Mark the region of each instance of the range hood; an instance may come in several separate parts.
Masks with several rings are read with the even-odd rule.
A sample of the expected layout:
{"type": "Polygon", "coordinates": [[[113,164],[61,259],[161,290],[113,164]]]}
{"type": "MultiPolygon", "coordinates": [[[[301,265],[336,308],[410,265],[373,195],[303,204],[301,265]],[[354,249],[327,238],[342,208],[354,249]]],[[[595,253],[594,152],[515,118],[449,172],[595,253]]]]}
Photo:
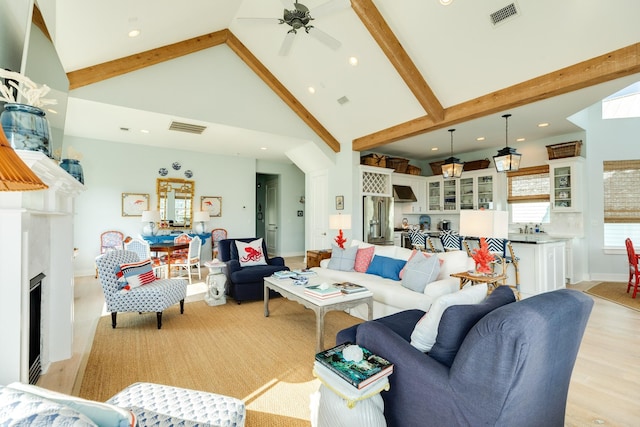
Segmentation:
{"type": "Polygon", "coordinates": [[[393,185],[393,192],[394,202],[416,202],[417,199],[411,187],[406,185],[393,185]]]}

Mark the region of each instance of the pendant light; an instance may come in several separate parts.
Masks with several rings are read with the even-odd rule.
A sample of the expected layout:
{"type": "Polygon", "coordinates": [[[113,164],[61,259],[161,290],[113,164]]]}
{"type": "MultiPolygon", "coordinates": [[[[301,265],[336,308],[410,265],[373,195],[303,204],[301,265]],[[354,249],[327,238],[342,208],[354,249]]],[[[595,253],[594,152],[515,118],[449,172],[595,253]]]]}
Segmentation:
{"type": "Polygon", "coordinates": [[[451,137],[451,157],[447,158],[442,166],[442,174],[445,179],[460,178],[464,165],[458,158],[453,157],[453,133],[456,129],[449,129],[451,137]]]}
{"type": "Polygon", "coordinates": [[[508,120],[511,114],[506,114],[501,117],[505,118],[505,148],[499,150],[497,155],[493,157],[496,170],[499,172],[518,171],[520,165],[521,155],[516,152],[516,149],[508,147],[508,120]]]}

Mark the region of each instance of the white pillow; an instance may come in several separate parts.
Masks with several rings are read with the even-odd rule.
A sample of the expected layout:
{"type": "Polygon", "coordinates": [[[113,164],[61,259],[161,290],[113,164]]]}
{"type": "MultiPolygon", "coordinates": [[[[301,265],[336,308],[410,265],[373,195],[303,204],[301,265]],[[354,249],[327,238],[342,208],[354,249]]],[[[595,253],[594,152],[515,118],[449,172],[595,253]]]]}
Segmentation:
{"type": "Polygon", "coordinates": [[[354,271],[355,260],[357,255],[358,247],[356,246],[347,247],[344,249],[342,249],[337,246],[332,244],[332,252],[330,260],[328,266],[329,269],[343,271],[354,271]]]}
{"type": "Polygon", "coordinates": [[[486,283],[466,287],[457,292],[440,296],[434,301],[429,310],[416,325],[411,336],[411,345],[424,352],[428,352],[431,349],[435,342],[438,330],[438,326],[443,313],[449,306],[467,304],[476,304],[481,302],[486,298],[488,288],[486,283]]]}
{"type": "Polygon", "coordinates": [[[260,238],[247,243],[237,240],[235,241],[238,253],[238,257],[241,267],[260,265],[267,265],[266,259],[264,255],[262,246],[263,239],[260,238]]]}
{"type": "Polygon", "coordinates": [[[440,270],[440,259],[434,256],[428,257],[418,255],[413,257],[408,261],[403,269],[402,280],[402,286],[416,292],[423,293],[426,286],[437,278],[440,270]]]}

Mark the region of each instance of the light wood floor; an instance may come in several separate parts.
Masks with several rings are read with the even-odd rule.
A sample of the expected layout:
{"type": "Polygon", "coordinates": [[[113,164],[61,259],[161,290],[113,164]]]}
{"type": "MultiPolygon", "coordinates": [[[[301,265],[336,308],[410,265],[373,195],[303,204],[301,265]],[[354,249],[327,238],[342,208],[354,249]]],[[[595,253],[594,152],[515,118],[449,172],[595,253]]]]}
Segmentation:
{"type": "MultiPolygon", "coordinates": [[[[640,313],[594,296],[595,304],[582,343],[573,373],[569,393],[565,426],[579,427],[596,425],[615,426],[639,426],[640,406],[638,399],[640,384],[640,313]]],[[[104,299],[97,279],[90,276],[75,278],[75,312],[73,357],[69,360],[53,363],[46,374],[41,376],[38,385],[53,390],[77,395],[85,365],[89,354],[97,321],[103,315],[104,299]]],[[[204,288],[203,284],[194,282],[190,287],[188,300],[202,299],[204,288]]],[[[302,267],[302,257],[287,258],[287,265],[297,268],[302,267]]],[[[587,289],[598,282],[583,282],[571,288],[582,290],[587,289]]],[[[208,270],[202,269],[203,280],[208,270]]]]}

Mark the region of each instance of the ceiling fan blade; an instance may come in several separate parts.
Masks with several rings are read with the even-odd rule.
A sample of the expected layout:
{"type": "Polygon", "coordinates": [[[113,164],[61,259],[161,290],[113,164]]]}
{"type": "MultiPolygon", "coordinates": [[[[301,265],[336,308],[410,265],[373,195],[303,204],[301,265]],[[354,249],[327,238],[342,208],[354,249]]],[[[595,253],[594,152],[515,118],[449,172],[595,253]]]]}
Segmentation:
{"type": "Polygon", "coordinates": [[[331,0],[314,8],[310,11],[312,18],[316,19],[347,8],[351,6],[350,0],[331,0]]]}
{"type": "Polygon", "coordinates": [[[263,18],[243,17],[236,18],[240,21],[246,21],[258,23],[266,23],[271,24],[276,23],[280,23],[280,19],[274,18],[263,18]]]}
{"type": "Polygon", "coordinates": [[[308,34],[312,36],[325,45],[334,50],[336,50],[341,46],[341,42],[331,36],[323,31],[314,26],[309,28],[308,34]]]}
{"type": "Polygon", "coordinates": [[[294,41],[296,34],[297,33],[292,32],[288,32],[285,37],[279,51],[279,55],[282,56],[286,56],[288,55],[294,41]]]}

